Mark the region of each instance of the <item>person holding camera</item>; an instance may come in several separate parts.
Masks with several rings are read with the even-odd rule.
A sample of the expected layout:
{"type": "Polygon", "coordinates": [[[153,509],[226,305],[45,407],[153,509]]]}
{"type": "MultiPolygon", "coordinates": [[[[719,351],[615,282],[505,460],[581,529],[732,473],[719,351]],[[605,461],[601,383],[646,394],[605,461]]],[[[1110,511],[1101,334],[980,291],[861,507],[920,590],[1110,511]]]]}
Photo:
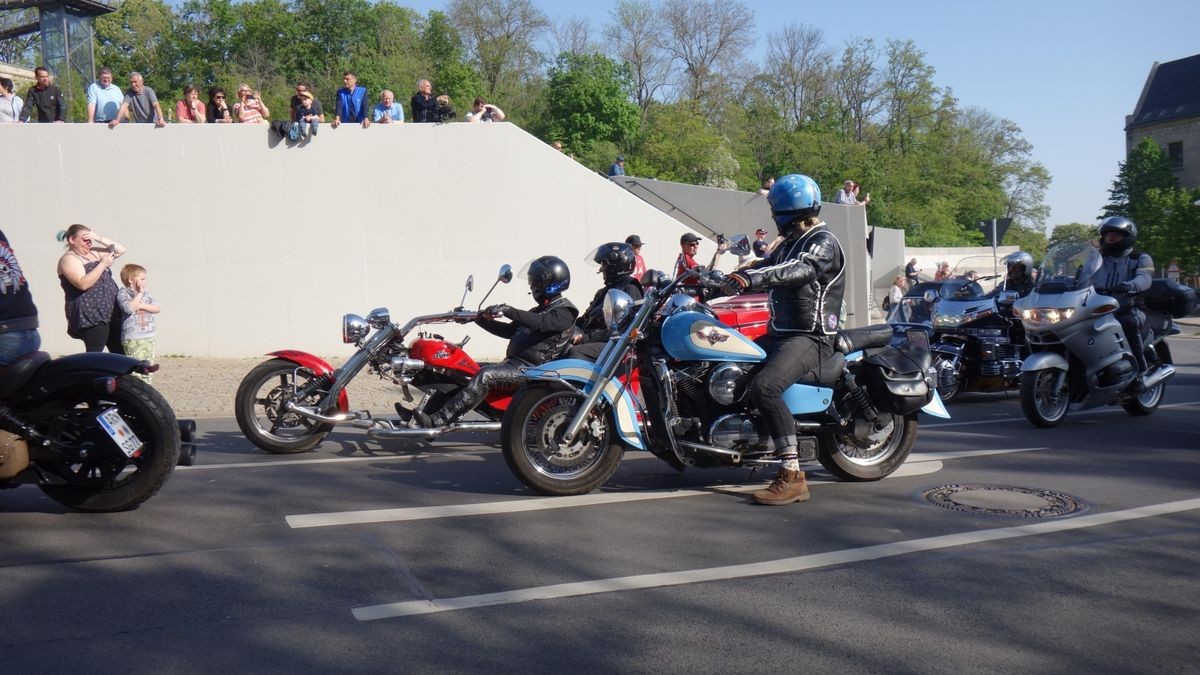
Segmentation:
{"type": "Polygon", "coordinates": [[[506,116],[504,112],[496,106],[488,103],[481,97],[475,97],[472,111],[468,113],[464,116],[464,121],[469,123],[486,122],[501,122],[505,120],[506,116]]]}
{"type": "Polygon", "coordinates": [[[238,86],[237,94],[238,100],[233,107],[233,117],[237,123],[264,124],[269,122],[269,111],[258,92],[252,89],[248,84],[243,83],[238,86]]]}
{"type": "Polygon", "coordinates": [[[418,83],[418,90],[411,99],[412,121],[416,123],[441,123],[446,122],[454,118],[456,114],[450,104],[448,95],[443,94],[435,97],[432,93],[432,83],[426,79],[420,79],[418,83]]]}

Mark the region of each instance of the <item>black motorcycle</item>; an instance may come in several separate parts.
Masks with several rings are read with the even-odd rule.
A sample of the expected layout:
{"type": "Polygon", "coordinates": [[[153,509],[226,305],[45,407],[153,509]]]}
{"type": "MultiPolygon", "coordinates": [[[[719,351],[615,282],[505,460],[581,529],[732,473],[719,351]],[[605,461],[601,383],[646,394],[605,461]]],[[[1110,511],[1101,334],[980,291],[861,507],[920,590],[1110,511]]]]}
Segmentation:
{"type": "MultiPolygon", "coordinates": [[[[121,511],[136,508],[160,489],[181,459],[181,433],[189,436],[195,425],[178,422],[168,402],[149,384],[133,376],[136,371],[147,375],[158,367],[125,356],[106,353],[83,353],[52,359],[44,352],[30,353],[0,370],[0,489],[35,483],[49,498],[74,509],[93,512],[121,511]]],[[[190,463],[191,444],[185,444],[185,463],[190,463]]]]}
{"type": "Polygon", "coordinates": [[[1019,388],[1022,361],[1028,354],[1024,329],[1020,320],[1013,312],[1013,304],[1017,298],[1016,292],[999,290],[985,294],[980,284],[972,281],[963,284],[938,298],[932,307],[931,326],[936,335],[931,346],[936,371],[938,392],[944,401],[950,401],[962,392],[996,392],[1019,388]]]}

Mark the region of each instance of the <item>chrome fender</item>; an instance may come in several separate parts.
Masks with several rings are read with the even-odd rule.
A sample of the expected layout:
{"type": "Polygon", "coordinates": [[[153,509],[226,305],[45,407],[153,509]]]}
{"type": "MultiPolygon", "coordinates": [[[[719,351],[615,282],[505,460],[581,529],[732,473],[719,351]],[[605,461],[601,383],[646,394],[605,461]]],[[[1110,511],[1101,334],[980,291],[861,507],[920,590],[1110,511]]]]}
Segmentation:
{"type": "Polygon", "coordinates": [[[922,407],[921,411],[936,417],[947,419],[951,417],[937,391],[933,388],[931,401],[922,407]]]}
{"type": "Polygon", "coordinates": [[[1069,367],[1067,359],[1061,355],[1054,352],[1037,352],[1022,361],[1021,372],[1034,372],[1047,369],[1055,369],[1067,371],[1069,367]]]}
{"type": "MultiPolygon", "coordinates": [[[[638,413],[630,390],[619,381],[614,379],[605,386],[602,396],[612,409],[614,421],[620,440],[633,448],[642,449],[646,448],[638,421],[638,413]]],[[[562,359],[525,370],[525,375],[528,379],[549,382],[567,382],[577,386],[585,394],[590,393],[597,376],[594,362],[578,359],[562,359]]]]}

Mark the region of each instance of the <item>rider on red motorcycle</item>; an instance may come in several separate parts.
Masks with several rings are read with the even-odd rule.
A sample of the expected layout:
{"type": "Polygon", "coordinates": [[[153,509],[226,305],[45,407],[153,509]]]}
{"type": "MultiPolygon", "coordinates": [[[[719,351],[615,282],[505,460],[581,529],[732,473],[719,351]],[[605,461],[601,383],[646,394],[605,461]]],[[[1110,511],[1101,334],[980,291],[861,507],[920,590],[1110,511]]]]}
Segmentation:
{"type": "Polygon", "coordinates": [[[486,307],[476,320],[478,325],[493,334],[510,340],[504,361],[484,367],[451,399],[439,410],[429,414],[418,410],[413,412],[413,425],[432,429],[445,426],[479,404],[493,388],[518,385],[524,381],[523,372],[527,367],[540,365],[558,357],[567,346],[578,311],[572,303],[561,295],[570,285],[570,272],[564,261],[554,256],[542,256],[530,265],[527,278],[537,306],[526,312],[503,304],[486,307]],[[500,316],[510,319],[511,323],[495,321],[500,316]]]}
{"type": "Polygon", "coordinates": [[[569,357],[595,361],[608,339],[610,330],[604,319],[602,308],[607,292],[612,289],[621,290],[637,301],[643,299],[643,292],[640,283],[632,277],[637,258],[630,244],[616,242],[601,245],[597,250],[593,260],[599,263],[604,280],[604,286],[598,290],[586,311],[582,314],[577,322],[578,331],[573,339],[574,346],[570,348],[569,357]]]}

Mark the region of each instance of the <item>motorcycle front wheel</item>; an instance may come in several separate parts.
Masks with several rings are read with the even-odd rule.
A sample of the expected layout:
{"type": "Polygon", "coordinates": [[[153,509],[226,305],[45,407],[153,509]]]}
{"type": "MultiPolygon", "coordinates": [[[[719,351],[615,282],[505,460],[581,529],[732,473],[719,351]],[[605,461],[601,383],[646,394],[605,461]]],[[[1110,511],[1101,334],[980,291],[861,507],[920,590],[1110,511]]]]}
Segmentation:
{"type": "Polygon", "coordinates": [[[584,399],[579,393],[559,387],[539,384],[523,388],[514,398],[504,416],[501,434],[503,455],[510,469],[523,484],[540,494],[558,496],[585,494],[599,488],[615,473],[623,454],[623,446],[615,440],[611,414],[605,405],[598,403],[571,445],[562,444],[563,432],[584,399]]]}
{"type": "Polygon", "coordinates": [[[97,391],[92,378],[54,393],[46,400],[19,411],[20,416],[48,436],[70,446],[91,446],[88,456],[75,461],[37,462],[42,471],[66,480],[66,484],[38,485],[48,497],[65,506],[85,512],[114,512],[134,509],[158,492],[178,464],[181,442],[179,425],[169,404],[155,388],[134,377],[127,375],[119,378],[116,389],[110,393],[97,391]],[[144,446],[132,457],[126,457],[100,425],[98,415],[113,407],[144,446]]]}
{"type": "Polygon", "coordinates": [[[955,365],[953,357],[946,356],[941,354],[935,354],[933,361],[933,366],[937,375],[937,391],[944,404],[948,403],[957,396],[961,388],[962,376],[961,370],[955,365]]]}
{"type": "Polygon", "coordinates": [[[332,429],[334,424],[317,422],[284,409],[285,402],[292,401],[300,405],[316,406],[327,392],[322,388],[310,385],[316,376],[312,371],[288,360],[272,359],[257,366],[244,377],[235,395],[235,416],[239,427],[248,440],[261,449],[276,454],[292,454],[308,451],[320,444],[332,429]],[[298,399],[297,392],[305,392],[298,399]]]}
{"type": "Polygon", "coordinates": [[[907,416],[891,413],[881,413],[868,431],[857,433],[852,429],[822,435],[818,439],[818,459],[822,466],[836,476],[844,480],[860,482],[879,480],[893,473],[907,458],[915,441],[918,425],[916,413],[907,416]]]}
{"type": "Polygon", "coordinates": [[[1068,412],[1069,400],[1069,389],[1065,371],[1049,368],[1032,372],[1022,372],[1020,379],[1020,399],[1023,412],[1030,423],[1039,428],[1047,428],[1055,426],[1063,420],[1068,412]]]}

